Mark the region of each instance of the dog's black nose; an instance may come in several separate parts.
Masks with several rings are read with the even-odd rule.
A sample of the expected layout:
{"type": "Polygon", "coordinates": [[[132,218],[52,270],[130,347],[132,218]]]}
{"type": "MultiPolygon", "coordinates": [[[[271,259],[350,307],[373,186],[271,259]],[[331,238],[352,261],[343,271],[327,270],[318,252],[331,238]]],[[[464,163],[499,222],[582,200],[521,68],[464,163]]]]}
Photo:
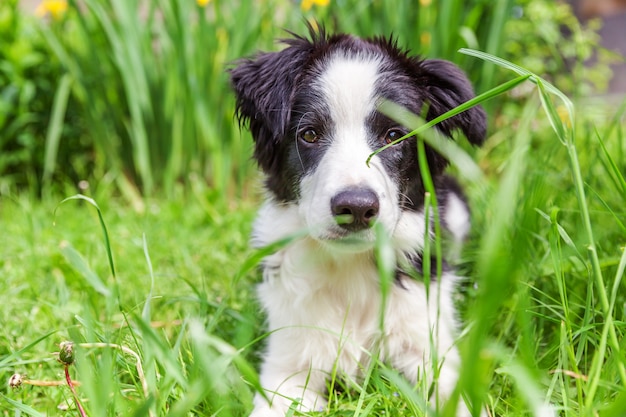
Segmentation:
{"type": "Polygon", "coordinates": [[[341,227],[350,231],[356,231],[368,228],[372,225],[379,212],[379,200],[375,192],[366,188],[357,188],[343,191],[335,195],[331,200],[331,212],[336,218],[341,227]]]}

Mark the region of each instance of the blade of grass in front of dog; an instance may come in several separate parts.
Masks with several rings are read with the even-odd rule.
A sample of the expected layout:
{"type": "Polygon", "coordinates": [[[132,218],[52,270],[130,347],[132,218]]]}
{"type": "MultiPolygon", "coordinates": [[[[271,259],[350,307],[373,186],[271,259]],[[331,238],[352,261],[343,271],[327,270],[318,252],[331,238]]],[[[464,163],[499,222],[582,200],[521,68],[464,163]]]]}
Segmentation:
{"type": "Polygon", "coordinates": [[[427,296],[429,295],[430,291],[431,263],[431,244],[430,235],[431,213],[432,206],[431,201],[432,196],[430,192],[425,192],[424,197],[424,233],[422,255],[422,278],[424,281],[424,285],[427,296]]]}
{"type": "Polygon", "coordinates": [[[485,367],[489,361],[477,361],[473,359],[486,355],[485,344],[489,339],[495,316],[499,318],[501,308],[507,301],[512,291],[518,284],[515,272],[517,258],[510,255],[517,250],[515,241],[511,242],[510,235],[516,224],[516,215],[522,196],[519,190],[526,170],[529,148],[531,140],[530,127],[536,116],[538,102],[530,100],[524,107],[517,132],[512,139],[513,148],[506,167],[498,186],[486,206],[497,208],[491,214],[489,221],[481,232],[480,245],[476,262],[476,275],[478,279],[478,292],[475,300],[471,305],[468,313],[473,322],[467,338],[467,343],[462,345],[464,364],[460,371],[460,387],[467,393],[476,416],[480,405],[485,398],[487,386],[476,381],[486,381],[489,377],[486,373],[490,371],[485,367]]]}
{"type": "MultiPolygon", "coordinates": [[[[379,328],[381,336],[385,334],[385,319],[387,310],[388,300],[394,282],[397,263],[396,255],[391,242],[391,237],[381,222],[374,223],[375,241],[374,251],[379,280],[380,292],[379,328]]],[[[362,415],[365,398],[367,394],[367,387],[370,382],[374,368],[378,365],[381,351],[386,351],[386,338],[380,337],[377,342],[372,347],[369,353],[370,357],[355,410],[354,416],[362,415]]]]}
{"type": "Polygon", "coordinates": [[[480,178],[482,173],[478,174],[475,171],[481,171],[474,168],[475,164],[468,158],[463,158],[459,152],[453,151],[458,146],[450,145],[454,142],[437,140],[439,136],[427,134],[427,131],[442,121],[461,113],[485,101],[509,91],[528,79],[531,75],[522,75],[490,90],[427,122],[397,104],[389,101],[385,101],[380,104],[378,108],[382,113],[409,128],[414,128],[411,132],[395,141],[378,149],[370,155],[366,162],[368,164],[373,156],[398,143],[412,136],[419,135],[423,137],[429,145],[453,163],[461,168],[465,174],[480,178]]]}
{"type": "MultiPolygon", "coordinates": [[[[432,210],[432,214],[425,216],[425,220],[424,245],[431,239],[431,225],[434,226],[434,236],[436,267],[436,275],[437,279],[441,278],[443,265],[442,256],[442,252],[441,229],[436,191],[429,167],[424,142],[421,138],[416,142],[420,174],[425,188],[425,199],[429,202],[424,204],[432,210]]],[[[432,274],[431,266],[432,252],[428,252],[428,257],[425,252],[423,258],[424,266],[424,272],[425,282],[428,282],[432,274]],[[428,273],[426,270],[426,265],[428,265],[428,273]]]]}
{"type": "MultiPolygon", "coordinates": [[[[379,111],[401,124],[410,128],[419,127],[412,132],[418,131],[420,139],[422,139],[432,148],[447,159],[464,173],[464,177],[472,181],[479,181],[483,176],[481,169],[478,166],[461,147],[451,140],[441,140],[441,135],[435,129],[425,128],[420,128],[427,125],[423,119],[399,105],[392,102],[386,101],[379,106],[379,111]]],[[[380,148],[371,154],[366,162],[369,163],[374,156],[388,148],[389,144],[380,148]]],[[[412,133],[401,138],[403,140],[409,138],[412,133]]],[[[400,140],[393,142],[396,143],[400,140]]]]}
{"type": "Polygon", "coordinates": [[[287,246],[294,241],[309,235],[310,231],[307,229],[303,229],[303,230],[278,240],[258,249],[244,261],[241,267],[237,272],[234,278],[235,283],[239,281],[242,277],[260,264],[264,258],[287,246]]]}
{"type": "Polygon", "coordinates": [[[375,243],[375,257],[378,270],[378,274],[380,282],[381,296],[381,305],[379,323],[380,331],[384,330],[384,321],[388,297],[394,280],[394,272],[396,265],[396,258],[389,236],[381,222],[375,222],[374,229],[376,238],[375,243]]]}
{"type": "MultiPolygon", "coordinates": [[[[575,124],[573,103],[558,89],[537,75],[510,62],[483,52],[465,49],[460,52],[486,60],[523,75],[530,75],[529,80],[537,85],[544,110],[555,133],[560,142],[566,147],[582,221],[587,240],[587,251],[591,268],[591,273],[602,308],[603,316],[611,324],[607,326],[609,334],[609,343],[612,350],[619,353],[621,348],[613,320],[612,314],[597,250],[588,205],[586,200],[585,185],[575,143],[575,124]],[[552,99],[551,94],[560,99],[567,112],[567,116],[565,120],[557,111],[552,99]]],[[[621,356],[616,364],[622,385],[626,387],[626,377],[625,360],[621,356]]],[[[603,358],[606,352],[606,347],[595,350],[593,361],[600,366],[599,362],[595,362],[599,358],[603,358]]],[[[587,395],[585,406],[590,412],[595,395],[587,395]]],[[[589,389],[597,387],[599,373],[597,377],[590,379],[589,389]]]]}
{"type": "MultiPolygon", "coordinates": [[[[574,108],[573,104],[567,96],[554,86],[536,74],[528,70],[508,61],[493,55],[480,51],[465,48],[461,48],[458,52],[471,56],[488,61],[517,73],[520,77],[524,77],[535,84],[542,84],[546,91],[560,98],[565,106],[570,117],[573,122],[574,108]]],[[[551,123],[555,131],[560,132],[563,128],[562,123],[553,124],[551,119],[551,123]]],[[[556,120],[561,121],[560,116],[556,120]]]]}

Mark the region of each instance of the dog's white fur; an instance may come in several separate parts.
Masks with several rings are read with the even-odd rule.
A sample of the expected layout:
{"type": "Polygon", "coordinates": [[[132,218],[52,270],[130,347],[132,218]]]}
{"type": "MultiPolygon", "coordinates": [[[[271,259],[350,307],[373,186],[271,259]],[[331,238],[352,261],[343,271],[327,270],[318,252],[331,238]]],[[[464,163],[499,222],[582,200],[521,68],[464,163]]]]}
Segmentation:
{"type": "MultiPolygon", "coordinates": [[[[373,349],[380,336],[379,317],[382,302],[377,270],[371,267],[371,253],[347,255],[342,251],[336,252],[325,244],[307,236],[265,260],[264,280],[258,289],[259,297],[267,312],[271,332],[261,374],[261,383],[271,398],[270,403],[257,394],[253,416],[283,416],[293,400],[301,398],[302,409],[318,410],[326,404],[322,395],[331,371],[337,369],[348,378],[358,377],[360,370],[367,365],[373,349]]],[[[428,296],[423,283],[404,278],[401,285],[393,285],[385,310],[384,345],[386,349],[381,356],[414,383],[420,375],[432,376],[435,372],[432,365],[441,365],[438,382],[440,400],[448,397],[456,382],[459,357],[454,347],[455,319],[451,297],[455,277],[444,276],[440,283],[431,283],[428,296]]],[[[261,233],[268,232],[264,237],[276,236],[287,221],[293,225],[303,225],[295,208],[277,206],[269,204],[262,209],[257,225],[255,243],[264,243],[261,233]]],[[[468,415],[464,410],[458,415],[468,415]]]]}
{"type": "MultiPolygon", "coordinates": [[[[421,253],[426,231],[423,212],[401,210],[398,198],[399,191],[376,155],[367,167],[365,161],[372,152],[367,142],[366,118],[374,111],[377,104],[374,87],[380,80],[379,61],[372,55],[347,56],[335,54],[316,83],[333,118],[332,142],[316,168],[302,179],[299,203],[281,203],[270,197],[260,211],[254,227],[253,244],[258,248],[305,230],[310,232],[263,260],[263,281],[258,288],[259,299],[267,314],[270,334],[261,371],[261,383],[269,398],[269,402],[260,395],[255,397],[253,417],[283,416],[295,400],[301,410],[321,410],[325,405],[326,381],[334,370],[347,379],[357,378],[368,362],[379,341],[384,340],[381,358],[400,371],[413,383],[425,377],[429,386],[434,374],[438,374],[434,401],[445,401],[455,387],[459,364],[459,356],[455,347],[456,323],[452,294],[457,279],[449,274],[432,281],[427,292],[424,283],[404,276],[392,287],[384,309],[384,335],[379,327],[382,298],[378,273],[373,259],[374,233],[371,228],[359,231],[347,238],[337,238],[337,223],[329,209],[331,198],[342,190],[353,187],[367,187],[375,192],[380,202],[378,220],[391,238],[397,257],[407,252],[421,253]]],[[[459,200],[448,225],[462,237],[468,229],[466,209],[459,200]]],[[[469,416],[466,405],[460,404],[458,416],[469,416]]]]}

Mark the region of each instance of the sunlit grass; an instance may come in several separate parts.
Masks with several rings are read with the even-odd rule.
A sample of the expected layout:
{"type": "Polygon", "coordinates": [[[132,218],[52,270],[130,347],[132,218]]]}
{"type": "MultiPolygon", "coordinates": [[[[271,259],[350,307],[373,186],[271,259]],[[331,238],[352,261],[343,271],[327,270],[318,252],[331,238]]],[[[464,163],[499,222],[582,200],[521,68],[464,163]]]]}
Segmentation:
{"type": "MultiPolygon", "coordinates": [[[[251,139],[236,126],[225,70],[230,61],[258,50],[278,48],[273,39],[286,36],[283,27],[299,32],[303,27],[300,3],[283,1],[252,2],[245,7],[236,2],[155,1],[142,10],[136,1],[85,1],[83,10],[73,0],[59,18],[40,29],[65,71],[59,79],[45,138],[42,179],[49,186],[40,201],[33,190],[15,192],[7,185],[0,196],[0,324],[0,381],[18,372],[35,381],[63,382],[63,368],[52,355],[64,340],[75,342],[77,361],[70,369],[88,416],[202,415],[243,416],[250,411],[252,395],[258,388],[256,366],[265,335],[253,290],[261,257],[291,240],[251,253],[247,241],[258,198],[255,193],[260,181],[249,158],[251,139]],[[61,167],[57,158],[64,149],[63,120],[79,106],[84,113],[79,125],[93,141],[93,170],[84,197],[58,203],[76,193],[75,184],[54,183],[61,167]]],[[[626,406],[624,337],[626,317],[624,288],[626,217],[625,101],[616,106],[575,104],[536,74],[475,51],[457,54],[458,47],[475,47],[497,55],[511,2],[424,2],[418,12],[413,2],[329,1],[304,12],[334,29],[365,35],[396,34],[401,43],[427,56],[453,59],[467,69],[483,94],[457,111],[499,95],[497,117],[484,148],[472,149],[460,139],[458,145],[438,149],[453,162],[451,169],[466,187],[474,218],[472,235],[457,267],[468,278],[458,296],[464,329],[459,344],[465,361],[459,387],[474,404],[484,404],[491,415],[504,416],[623,416],[626,406]],[[516,85],[533,82],[534,93],[499,101],[516,85]],[[509,83],[496,85],[497,66],[474,57],[496,62],[519,74],[505,73],[509,83]]],[[[423,416],[428,386],[413,387],[384,364],[374,362],[361,382],[333,379],[328,411],[329,416],[423,416]]],[[[7,415],[59,415],[78,412],[66,385],[47,387],[25,384],[21,388],[0,390],[0,409],[7,415]]],[[[421,122],[393,107],[389,112],[415,128],[426,129],[421,122]]],[[[383,285],[390,283],[389,265],[380,264],[383,285]]],[[[435,146],[438,140],[419,130],[427,145],[435,146]]],[[[389,254],[382,237],[376,251],[389,254]]],[[[451,416],[451,406],[440,410],[442,416],[451,416]]],[[[427,247],[438,253],[440,241],[427,247]]]]}

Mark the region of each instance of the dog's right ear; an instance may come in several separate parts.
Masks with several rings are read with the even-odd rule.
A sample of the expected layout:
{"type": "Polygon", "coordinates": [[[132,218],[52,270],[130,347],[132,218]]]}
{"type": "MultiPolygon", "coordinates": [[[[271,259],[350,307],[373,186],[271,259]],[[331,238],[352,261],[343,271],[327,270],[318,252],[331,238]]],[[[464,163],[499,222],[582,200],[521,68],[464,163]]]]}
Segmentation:
{"type": "Polygon", "coordinates": [[[236,114],[241,126],[248,123],[255,142],[255,157],[262,169],[270,173],[277,165],[275,147],[287,131],[295,88],[299,77],[311,52],[313,44],[304,38],[298,38],[287,41],[289,47],[279,52],[260,53],[256,57],[240,60],[230,72],[231,84],[236,94],[236,114]]]}

